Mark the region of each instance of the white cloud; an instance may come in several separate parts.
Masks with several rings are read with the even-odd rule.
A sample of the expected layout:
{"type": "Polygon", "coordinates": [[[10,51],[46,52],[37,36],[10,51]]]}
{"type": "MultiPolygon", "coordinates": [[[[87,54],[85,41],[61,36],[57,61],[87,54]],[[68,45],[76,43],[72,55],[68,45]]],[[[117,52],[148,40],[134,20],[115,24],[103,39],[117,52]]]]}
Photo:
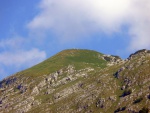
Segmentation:
{"type": "Polygon", "coordinates": [[[28,42],[27,39],[20,37],[17,36],[17,37],[6,39],[4,41],[4,39],[0,41],[0,51],[1,49],[0,58],[0,75],[1,73],[0,79],[5,77],[7,75],[14,73],[23,69],[28,68],[46,59],[46,52],[44,51],[39,50],[38,48],[28,47],[29,46],[27,42],[28,42]],[[27,46],[22,46],[25,45],[27,46]],[[27,49],[28,48],[30,49],[27,49]]]}
{"type": "Polygon", "coordinates": [[[10,38],[1,40],[0,43],[0,48],[3,49],[1,48],[8,49],[15,49],[20,48],[23,43],[25,43],[25,39],[21,37],[17,36],[13,37],[15,38],[10,38]]]}
{"type": "Polygon", "coordinates": [[[130,18],[131,19],[130,22],[131,27],[130,30],[130,34],[132,37],[131,43],[130,46],[130,48],[128,49],[132,50],[146,48],[150,48],[150,36],[149,38],[150,34],[150,12],[149,14],[150,8],[150,1],[148,0],[134,0],[134,2],[132,4],[132,8],[130,18]]]}
{"type": "Polygon", "coordinates": [[[150,8],[150,1],[148,0],[93,0],[42,0],[39,6],[41,8],[41,12],[28,24],[28,28],[32,31],[30,32],[38,33],[39,31],[43,33],[43,34],[49,31],[53,31],[61,37],[63,37],[61,40],[65,41],[68,40],[78,39],[85,35],[91,35],[92,33],[99,32],[109,33],[118,32],[122,29],[119,29],[124,25],[129,25],[129,33],[131,37],[131,42],[128,49],[132,50],[144,48],[150,48],[150,12],[149,14],[150,8]]]}
{"type": "Polygon", "coordinates": [[[19,68],[24,67],[28,67],[40,62],[46,58],[46,54],[45,51],[40,51],[39,49],[35,48],[28,47],[29,45],[28,41],[29,39],[18,36],[14,36],[13,38],[4,39],[0,41],[0,51],[1,49],[0,58],[0,65],[10,66],[21,67],[19,68]],[[25,45],[27,46],[24,46],[25,45]],[[27,49],[28,48],[30,49],[27,49]]]}
{"type": "Polygon", "coordinates": [[[14,52],[13,51],[5,52],[1,53],[0,56],[0,64],[3,65],[8,66],[23,67],[28,67],[36,64],[42,61],[46,58],[46,53],[43,51],[38,51],[40,50],[33,48],[35,49],[27,50],[29,51],[25,50],[27,51],[23,50],[19,50],[14,52]]]}

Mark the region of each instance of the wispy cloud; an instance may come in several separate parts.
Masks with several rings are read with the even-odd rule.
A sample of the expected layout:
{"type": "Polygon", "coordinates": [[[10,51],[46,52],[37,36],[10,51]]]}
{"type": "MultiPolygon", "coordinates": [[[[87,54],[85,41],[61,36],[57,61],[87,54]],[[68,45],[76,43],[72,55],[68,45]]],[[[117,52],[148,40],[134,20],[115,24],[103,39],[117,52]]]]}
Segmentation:
{"type": "Polygon", "coordinates": [[[130,29],[130,34],[132,37],[130,45],[130,48],[129,49],[133,50],[133,49],[150,48],[150,36],[149,38],[150,34],[150,12],[149,14],[150,6],[150,1],[148,0],[133,0],[132,4],[131,5],[132,10],[130,12],[129,19],[131,19],[127,21],[129,21],[131,26],[130,29]]]}
{"type": "Polygon", "coordinates": [[[0,54],[0,63],[7,66],[11,66],[22,67],[26,66],[28,67],[34,65],[35,65],[35,64],[40,62],[46,58],[46,53],[43,51],[41,51],[35,48],[34,48],[30,50],[18,50],[14,52],[12,51],[4,52],[0,54]]]}
{"type": "Polygon", "coordinates": [[[29,47],[30,48],[25,47],[28,46],[27,39],[22,38],[17,36],[17,37],[12,38],[8,39],[4,39],[0,41],[0,48],[1,52],[0,57],[0,72],[1,76],[0,78],[2,78],[11,72],[12,73],[34,65],[42,61],[46,58],[46,52],[44,51],[42,51],[37,48],[29,47]],[[26,45],[27,46],[22,46],[22,45],[26,45]],[[11,70],[12,69],[14,70],[11,70]]]}
{"type": "Polygon", "coordinates": [[[61,41],[75,40],[79,40],[86,35],[90,35],[97,32],[100,32],[108,34],[121,31],[122,26],[126,25],[129,26],[128,32],[131,37],[130,39],[130,43],[127,48],[130,50],[134,50],[144,48],[150,48],[150,37],[149,39],[150,33],[150,12],[149,14],[150,6],[150,1],[148,0],[93,0],[54,0],[42,0],[40,4],[39,3],[39,8],[41,9],[40,13],[27,25],[31,32],[37,33],[40,31],[44,34],[45,34],[49,31],[53,31],[55,33],[59,36],[61,41]]]}
{"type": "Polygon", "coordinates": [[[5,39],[0,40],[0,48],[2,49],[6,49],[4,50],[9,49],[10,51],[10,49],[14,50],[19,48],[23,45],[22,44],[26,42],[26,40],[22,37],[18,36],[14,36],[16,37],[13,37],[5,39]]]}

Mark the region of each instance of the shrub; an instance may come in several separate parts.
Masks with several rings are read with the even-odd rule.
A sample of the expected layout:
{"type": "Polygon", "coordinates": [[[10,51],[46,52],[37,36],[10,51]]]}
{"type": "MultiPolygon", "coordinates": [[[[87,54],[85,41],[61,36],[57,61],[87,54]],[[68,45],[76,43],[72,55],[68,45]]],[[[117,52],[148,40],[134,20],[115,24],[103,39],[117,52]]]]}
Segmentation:
{"type": "Polygon", "coordinates": [[[119,108],[114,111],[114,113],[121,112],[119,111],[123,111],[127,108],[125,107],[121,107],[123,108],[119,108]]]}
{"type": "Polygon", "coordinates": [[[132,90],[130,89],[126,90],[125,90],[122,95],[121,97],[124,97],[131,94],[132,92],[132,90]]]}
{"type": "Polygon", "coordinates": [[[134,104],[141,102],[143,99],[142,97],[139,98],[134,101],[134,104]]]}
{"type": "Polygon", "coordinates": [[[150,95],[148,95],[147,98],[150,99],[150,95]]]}
{"type": "Polygon", "coordinates": [[[148,113],[149,111],[149,109],[145,107],[144,107],[138,112],[141,113],[148,113]]]}

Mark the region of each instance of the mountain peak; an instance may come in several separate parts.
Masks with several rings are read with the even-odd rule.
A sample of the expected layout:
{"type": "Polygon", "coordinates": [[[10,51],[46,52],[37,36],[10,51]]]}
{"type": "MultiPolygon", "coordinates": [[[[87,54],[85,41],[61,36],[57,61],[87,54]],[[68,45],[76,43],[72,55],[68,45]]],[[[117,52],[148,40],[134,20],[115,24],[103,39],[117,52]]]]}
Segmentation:
{"type": "MultiPolygon", "coordinates": [[[[59,56],[63,55],[61,56],[73,55],[77,55],[81,53],[99,53],[97,51],[85,49],[65,49],[67,50],[63,50],[57,54],[55,55],[61,55],[59,56]]],[[[101,54],[101,53],[100,52],[100,54],[101,54]]]]}
{"type": "Polygon", "coordinates": [[[103,68],[107,66],[107,62],[109,62],[105,60],[101,57],[103,54],[92,50],[80,49],[66,49],[68,50],[64,50],[51,57],[44,61],[28,69],[23,71],[23,73],[28,73],[28,74],[33,76],[32,72],[33,73],[36,73],[33,75],[37,74],[37,76],[41,76],[43,74],[48,74],[56,71],[60,69],[69,66],[67,65],[72,65],[77,69],[81,69],[87,67],[99,67],[103,68]]]}
{"type": "Polygon", "coordinates": [[[133,57],[125,61],[121,60],[121,58],[117,56],[107,55],[90,50],[70,49],[62,51],[50,58],[28,69],[13,75],[13,76],[7,78],[0,82],[0,113],[52,113],[62,113],[62,111],[65,113],[70,113],[83,112],[88,113],[92,112],[97,113],[115,113],[119,112],[140,113],[148,113],[150,106],[150,73],[150,59],[149,50],[140,50],[129,56],[133,57]],[[140,57],[145,55],[147,57],[140,57]]]}

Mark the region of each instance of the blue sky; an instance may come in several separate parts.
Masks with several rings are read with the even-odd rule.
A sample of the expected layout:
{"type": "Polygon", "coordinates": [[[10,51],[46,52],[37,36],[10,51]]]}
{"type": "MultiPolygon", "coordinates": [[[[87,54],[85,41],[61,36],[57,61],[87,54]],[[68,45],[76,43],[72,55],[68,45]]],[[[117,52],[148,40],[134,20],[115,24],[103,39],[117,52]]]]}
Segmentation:
{"type": "Polygon", "coordinates": [[[131,53],[143,48],[150,49],[150,12],[149,14],[150,6],[150,0],[104,0],[51,0],[2,0],[0,2],[0,80],[10,75],[27,68],[32,66],[50,57],[60,51],[66,49],[75,48],[82,49],[86,49],[95,50],[107,54],[119,55],[123,58],[127,58],[131,53]]]}

